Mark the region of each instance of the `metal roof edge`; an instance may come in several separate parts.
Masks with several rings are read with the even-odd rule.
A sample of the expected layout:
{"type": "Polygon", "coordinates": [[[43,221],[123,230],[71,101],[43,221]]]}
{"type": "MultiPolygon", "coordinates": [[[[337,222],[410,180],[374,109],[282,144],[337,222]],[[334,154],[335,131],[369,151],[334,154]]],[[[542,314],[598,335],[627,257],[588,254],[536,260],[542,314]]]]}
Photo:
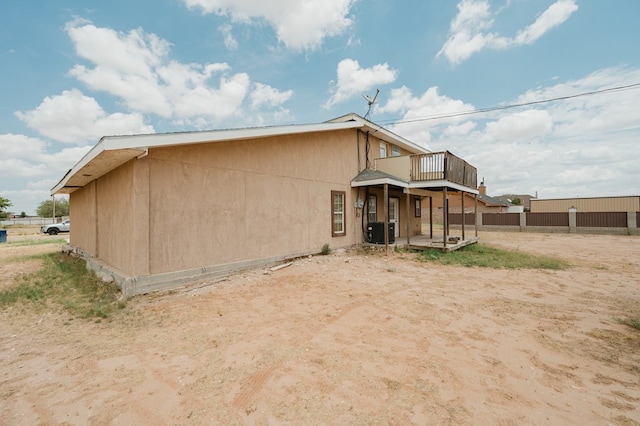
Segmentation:
{"type": "Polygon", "coordinates": [[[397,145],[404,145],[404,147],[418,152],[419,153],[430,153],[433,152],[389,130],[384,127],[366,119],[355,113],[351,113],[338,117],[326,122],[344,122],[353,121],[361,123],[365,127],[369,128],[372,132],[372,134],[380,132],[384,137],[380,138],[389,142],[394,143],[397,145]]]}
{"type": "MultiPolygon", "coordinates": [[[[131,149],[146,151],[151,147],[175,146],[208,142],[227,141],[267,137],[292,134],[319,132],[363,127],[363,123],[351,121],[347,122],[328,122],[313,124],[287,125],[279,126],[232,129],[186,132],[160,133],[128,135],[103,136],[96,145],[75,164],[51,190],[52,195],[60,191],[75,174],[104,151],[131,149]]],[[[132,154],[131,159],[136,158],[139,154],[132,154]]]]}
{"type": "Polygon", "coordinates": [[[62,189],[71,177],[78,171],[105,150],[104,143],[105,137],[102,137],[97,144],[88,151],[63,177],[51,190],[51,195],[55,194],[62,189]]]}

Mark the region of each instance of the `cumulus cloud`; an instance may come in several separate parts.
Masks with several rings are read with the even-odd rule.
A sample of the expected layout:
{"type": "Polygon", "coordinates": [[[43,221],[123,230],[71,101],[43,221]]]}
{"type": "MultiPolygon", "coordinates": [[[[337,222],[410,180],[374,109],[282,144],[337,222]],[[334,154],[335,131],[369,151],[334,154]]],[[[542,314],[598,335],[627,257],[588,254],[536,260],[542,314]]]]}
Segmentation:
{"type": "Polygon", "coordinates": [[[12,211],[19,213],[24,211],[28,214],[35,214],[35,206],[50,197],[49,190],[61,179],[60,171],[69,169],[90,150],[90,145],[79,147],[73,146],[57,151],[52,144],[41,139],[17,134],[0,134],[0,150],[3,154],[0,158],[0,193],[13,203],[12,211]],[[8,189],[22,186],[23,189],[8,189]]]}
{"type": "Polygon", "coordinates": [[[453,65],[461,63],[474,54],[484,49],[502,50],[533,43],[552,29],[564,23],[578,8],[575,0],[558,0],[543,12],[533,23],[521,30],[513,37],[505,37],[490,31],[494,24],[495,15],[491,12],[489,2],[485,0],[462,0],[458,5],[458,13],[450,25],[449,37],[436,56],[444,55],[453,65]]]}
{"type": "Polygon", "coordinates": [[[232,22],[239,23],[266,22],[273,27],[279,40],[288,48],[295,50],[314,50],[321,46],[325,38],[343,34],[353,23],[348,13],[356,0],[273,0],[269,1],[259,0],[183,0],[184,4],[191,9],[199,9],[205,14],[214,14],[231,18],[232,22]]]}
{"type": "MultiPolygon", "coordinates": [[[[181,63],[170,58],[170,44],[156,36],[137,29],[124,33],[108,28],[100,28],[84,21],[75,21],[67,25],[66,30],[74,44],[78,55],[92,64],[86,65],[79,64],[71,68],[70,74],[93,90],[107,93],[121,99],[130,111],[141,114],[153,114],[170,119],[176,124],[206,127],[227,118],[240,115],[245,101],[251,92],[252,82],[247,73],[232,73],[228,63],[190,64],[181,63]],[[95,54],[103,51],[107,54],[95,54]]],[[[227,42],[230,48],[234,48],[234,41],[231,37],[227,42]]],[[[270,106],[274,104],[267,102],[260,105],[270,106]]],[[[230,29],[222,29],[230,34],[230,29]]]]}
{"type": "Polygon", "coordinates": [[[640,148],[637,142],[637,132],[640,127],[635,111],[640,110],[639,89],[619,90],[595,95],[568,97],[573,95],[637,83],[640,79],[640,69],[614,67],[597,71],[580,79],[568,81],[556,81],[551,85],[526,92],[507,104],[518,104],[562,97],[570,98],[513,109],[500,109],[479,114],[466,114],[474,106],[439,94],[437,88],[432,87],[420,95],[414,95],[405,87],[392,90],[390,100],[379,109],[403,116],[398,123],[390,127],[393,131],[434,151],[449,150],[478,168],[478,175],[486,177],[490,194],[526,193],[546,198],[578,196],[632,195],[638,192],[637,184],[640,180],[640,169],[637,164],[640,148]],[[625,184],[612,186],[610,182],[628,182],[625,184]],[[466,113],[452,118],[456,111],[466,113]]]}
{"type": "Polygon", "coordinates": [[[94,98],[83,95],[79,89],[65,90],[59,95],[45,98],[38,107],[33,110],[25,112],[16,112],[16,116],[26,123],[29,127],[37,131],[44,136],[60,142],[78,144],[95,143],[101,137],[105,135],[141,133],[151,133],[155,130],[149,125],[145,125],[142,115],[138,113],[127,114],[121,113],[107,114],[94,98]]]}
{"type": "Polygon", "coordinates": [[[360,96],[378,85],[382,85],[390,83],[396,80],[398,72],[390,67],[387,63],[375,65],[369,68],[362,68],[359,63],[355,60],[347,58],[341,61],[337,67],[337,82],[332,82],[333,88],[333,94],[329,100],[325,103],[324,107],[329,108],[337,104],[345,101],[355,96],[360,96]]]}
{"type": "Polygon", "coordinates": [[[263,105],[268,105],[272,107],[279,107],[291,98],[293,94],[293,90],[280,91],[268,85],[260,83],[256,83],[254,89],[250,95],[252,108],[256,109],[263,105]]]}

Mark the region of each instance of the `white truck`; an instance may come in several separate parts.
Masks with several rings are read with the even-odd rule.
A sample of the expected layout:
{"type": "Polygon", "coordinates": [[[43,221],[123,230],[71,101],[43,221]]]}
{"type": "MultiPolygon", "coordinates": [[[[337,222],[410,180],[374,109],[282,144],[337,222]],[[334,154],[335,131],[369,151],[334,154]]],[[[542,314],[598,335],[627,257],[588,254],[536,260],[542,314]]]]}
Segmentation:
{"type": "Polygon", "coordinates": [[[61,232],[70,232],[70,220],[65,220],[64,222],[41,226],[40,231],[44,233],[51,235],[56,235],[61,232]]]}

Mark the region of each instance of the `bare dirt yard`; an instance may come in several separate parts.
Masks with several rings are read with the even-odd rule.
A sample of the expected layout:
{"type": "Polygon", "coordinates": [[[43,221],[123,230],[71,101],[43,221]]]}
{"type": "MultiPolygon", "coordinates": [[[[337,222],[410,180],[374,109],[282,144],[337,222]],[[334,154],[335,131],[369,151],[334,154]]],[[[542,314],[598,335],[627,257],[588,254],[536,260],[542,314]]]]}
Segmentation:
{"type": "MultiPolygon", "coordinates": [[[[70,424],[158,425],[162,424],[339,425],[535,424],[640,425],[640,331],[621,323],[620,319],[640,318],[640,237],[517,233],[480,233],[481,244],[556,256],[573,265],[565,270],[500,270],[436,265],[417,261],[415,253],[367,254],[352,251],[296,260],[291,266],[273,272],[268,268],[242,273],[214,283],[206,282],[129,300],[125,309],[103,321],[74,318],[62,310],[36,311],[23,304],[0,309],[0,425],[70,424]]],[[[18,247],[0,243],[0,288],[12,285],[17,275],[37,269],[38,261],[24,259],[26,254],[59,249],[57,245],[18,247]]]]}

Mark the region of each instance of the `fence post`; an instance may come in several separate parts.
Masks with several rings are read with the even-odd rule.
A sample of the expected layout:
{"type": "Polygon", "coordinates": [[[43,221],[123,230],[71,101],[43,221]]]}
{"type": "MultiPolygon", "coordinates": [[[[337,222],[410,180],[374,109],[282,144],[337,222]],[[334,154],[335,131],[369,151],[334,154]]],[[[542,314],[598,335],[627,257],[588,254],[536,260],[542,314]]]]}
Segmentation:
{"type": "Polygon", "coordinates": [[[636,216],[637,216],[636,212],[627,212],[627,222],[628,234],[631,235],[636,235],[637,227],[637,223],[636,216]]]}
{"type": "Polygon", "coordinates": [[[576,233],[577,219],[576,221],[577,212],[577,208],[572,206],[568,209],[569,223],[569,233],[576,233]]]}
{"type": "Polygon", "coordinates": [[[526,213],[520,211],[519,216],[520,232],[522,232],[526,231],[526,213]]]}

